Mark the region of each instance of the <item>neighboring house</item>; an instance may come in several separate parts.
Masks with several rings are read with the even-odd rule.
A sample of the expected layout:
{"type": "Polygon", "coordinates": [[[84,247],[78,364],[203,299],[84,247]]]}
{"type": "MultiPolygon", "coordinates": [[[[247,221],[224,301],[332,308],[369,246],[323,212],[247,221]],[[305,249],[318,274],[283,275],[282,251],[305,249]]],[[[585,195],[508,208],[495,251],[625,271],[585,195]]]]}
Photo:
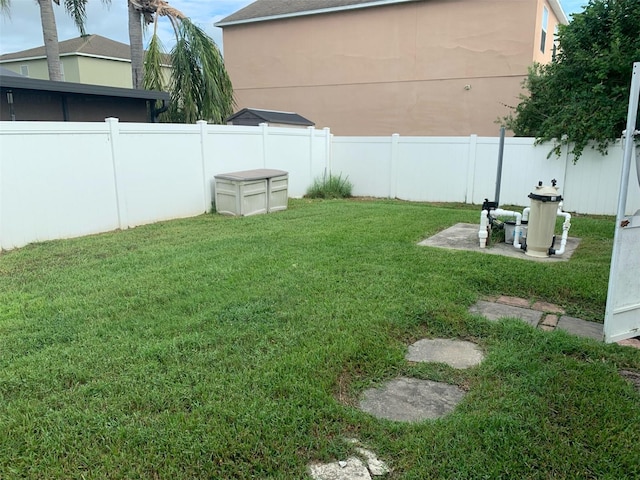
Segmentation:
{"type": "Polygon", "coordinates": [[[153,122],[157,120],[156,100],[166,107],[170,97],[168,93],[155,91],[130,89],[35,79],[25,77],[0,67],[0,121],[74,121],[79,122],[102,121],[108,117],[116,117],[123,122],[153,122]]]}
{"type": "MultiPolygon", "coordinates": [[[[132,88],[130,50],[130,46],[98,35],[87,35],[59,42],[59,48],[62,74],[65,81],[87,84],[127,88],[132,88]]],[[[41,46],[36,48],[0,55],[0,65],[21,75],[36,79],[49,80],[45,47],[41,46]]],[[[165,64],[165,70],[169,73],[169,66],[165,64]]]]}
{"type": "Polygon", "coordinates": [[[314,123],[298,114],[293,112],[287,112],[268,110],[249,108],[244,108],[225,119],[225,123],[229,125],[233,125],[256,126],[265,123],[271,126],[298,127],[303,127],[314,126],[314,123]]]}
{"type": "Polygon", "coordinates": [[[550,62],[554,51],[554,33],[559,23],[566,24],[567,18],[557,0],[266,0],[258,0],[215,24],[223,29],[225,64],[231,78],[238,107],[274,108],[299,112],[315,120],[318,127],[330,127],[333,133],[341,135],[473,135],[495,136],[499,129],[496,120],[510,112],[509,106],[515,106],[522,91],[521,85],[532,62],[550,62]]]}

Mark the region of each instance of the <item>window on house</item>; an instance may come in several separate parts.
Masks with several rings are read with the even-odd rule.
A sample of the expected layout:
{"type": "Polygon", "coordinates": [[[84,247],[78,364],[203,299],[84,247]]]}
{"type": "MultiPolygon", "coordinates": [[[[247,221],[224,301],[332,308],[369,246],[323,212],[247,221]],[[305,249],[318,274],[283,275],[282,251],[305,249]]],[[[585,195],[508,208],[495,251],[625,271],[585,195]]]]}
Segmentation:
{"type": "Polygon", "coordinates": [[[21,74],[28,77],[29,75],[29,70],[28,65],[22,65],[21,64],[20,69],[21,74]]]}
{"type": "Polygon", "coordinates": [[[541,41],[540,48],[541,52],[545,53],[546,35],[547,37],[548,21],[549,13],[547,7],[543,6],[542,18],[542,22],[541,41]]]}
{"type": "Polygon", "coordinates": [[[64,81],[65,81],[64,68],[63,64],[64,63],[60,62],[60,70],[61,80],[64,81]]]}
{"type": "Polygon", "coordinates": [[[552,60],[555,60],[556,58],[558,46],[558,37],[559,29],[558,25],[556,25],[554,31],[554,39],[552,53],[552,60]]]}

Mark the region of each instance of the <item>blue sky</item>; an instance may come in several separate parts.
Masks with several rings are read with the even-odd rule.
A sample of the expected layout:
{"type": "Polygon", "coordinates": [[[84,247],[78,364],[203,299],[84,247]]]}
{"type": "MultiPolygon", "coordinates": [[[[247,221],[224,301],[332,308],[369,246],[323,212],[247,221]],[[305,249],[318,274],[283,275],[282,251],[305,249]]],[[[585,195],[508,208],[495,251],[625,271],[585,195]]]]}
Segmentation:
{"type": "MultiPolygon", "coordinates": [[[[38,6],[35,0],[12,0],[10,18],[3,15],[0,19],[0,54],[18,51],[43,45],[38,6]]],[[[254,1],[252,0],[169,0],[171,5],[180,10],[208,33],[218,45],[222,47],[222,34],[221,29],[214,27],[214,23],[254,1]]],[[[111,7],[105,7],[99,0],[93,0],[88,3],[87,16],[87,32],[104,36],[128,44],[126,0],[111,0],[111,7]]],[[[59,41],[79,36],[78,32],[69,16],[65,14],[63,8],[55,6],[59,41]]],[[[589,0],[559,0],[569,19],[571,14],[580,12],[589,0]]],[[[159,25],[160,37],[168,51],[172,45],[173,34],[169,22],[164,18],[159,25]]]]}

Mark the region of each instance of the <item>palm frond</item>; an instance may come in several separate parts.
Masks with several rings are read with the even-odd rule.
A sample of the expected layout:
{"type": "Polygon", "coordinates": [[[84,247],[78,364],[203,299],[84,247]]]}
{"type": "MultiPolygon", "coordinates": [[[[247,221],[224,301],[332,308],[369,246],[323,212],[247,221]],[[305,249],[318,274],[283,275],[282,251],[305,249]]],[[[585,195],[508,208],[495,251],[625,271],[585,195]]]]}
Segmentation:
{"type": "Polygon", "coordinates": [[[76,26],[80,32],[82,36],[86,35],[86,32],[85,28],[87,16],[86,15],[86,5],[89,0],[64,0],[64,6],[65,10],[73,19],[76,26]]]}
{"type": "Polygon", "coordinates": [[[0,13],[10,18],[10,12],[11,0],[0,0],[0,13]]]}
{"type": "Polygon", "coordinates": [[[172,119],[188,123],[192,123],[198,120],[205,120],[215,123],[222,123],[226,117],[233,112],[234,102],[232,85],[225,67],[223,58],[216,44],[206,33],[187,18],[181,18],[177,29],[178,41],[171,54],[172,58],[172,102],[170,110],[172,119]]]}
{"type": "Polygon", "coordinates": [[[157,90],[161,91],[165,89],[164,81],[162,71],[163,48],[158,35],[154,34],[150,42],[144,57],[144,73],[143,88],[147,90],[157,90]]]}

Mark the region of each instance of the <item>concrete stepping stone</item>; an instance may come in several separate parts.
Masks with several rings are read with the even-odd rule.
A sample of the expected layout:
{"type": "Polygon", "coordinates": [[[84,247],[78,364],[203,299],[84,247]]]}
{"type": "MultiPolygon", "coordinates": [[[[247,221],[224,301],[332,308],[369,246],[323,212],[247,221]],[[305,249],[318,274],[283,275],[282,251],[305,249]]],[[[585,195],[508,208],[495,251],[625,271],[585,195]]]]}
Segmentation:
{"type": "Polygon", "coordinates": [[[559,320],[556,328],[567,332],[577,336],[595,339],[596,340],[603,341],[603,324],[588,321],[568,316],[562,316],[559,320]]]}
{"type": "Polygon", "coordinates": [[[469,312],[479,314],[492,321],[497,321],[503,318],[519,318],[535,328],[542,318],[543,312],[535,310],[496,303],[484,301],[479,301],[469,309],[469,312]]]}
{"type": "Polygon", "coordinates": [[[468,341],[448,339],[422,339],[409,346],[405,359],[409,361],[418,362],[434,362],[447,364],[454,368],[460,369],[467,368],[477,365],[483,360],[484,355],[478,345],[468,341]]]}
{"type": "Polygon", "coordinates": [[[359,404],[360,409],[378,418],[397,421],[414,422],[438,418],[450,413],[465,396],[465,392],[457,386],[433,381],[402,377],[387,382],[381,387],[366,390],[359,404]]]}
{"type": "Polygon", "coordinates": [[[309,470],[311,477],[315,480],[371,480],[371,476],[368,469],[362,460],[356,457],[350,457],[345,461],[341,461],[324,464],[313,464],[309,466],[309,470]]]}

